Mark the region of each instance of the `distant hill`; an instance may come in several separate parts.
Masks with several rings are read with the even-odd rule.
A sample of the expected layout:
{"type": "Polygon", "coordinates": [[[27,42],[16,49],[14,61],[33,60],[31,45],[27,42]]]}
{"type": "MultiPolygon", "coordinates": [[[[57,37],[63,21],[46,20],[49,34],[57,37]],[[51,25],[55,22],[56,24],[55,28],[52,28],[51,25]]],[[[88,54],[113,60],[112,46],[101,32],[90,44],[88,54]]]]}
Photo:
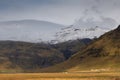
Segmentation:
{"type": "Polygon", "coordinates": [[[99,38],[94,41],[90,44],[84,49],[83,50],[78,52],[69,59],[66,61],[62,63],[52,67],[46,68],[40,71],[47,72],[57,72],[66,71],[71,72],[88,71],[115,71],[113,70],[118,71],[120,71],[119,66],[120,68],[120,58],[119,60],[120,56],[120,26],[118,26],[118,28],[109,32],[106,33],[99,38]]]}
{"type": "Polygon", "coordinates": [[[0,72],[1,70],[3,71],[7,69],[8,70],[24,71],[25,69],[25,71],[39,68],[39,69],[41,68],[50,66],[64,61],[65,59],[63,53],[62,53],[54,48],[53,49],[50,45],[42,43],[32,43],[13,41],[0,41],[0,72]]]}
{"type": "Polygon", "coordinates": [[[16,41],[0,41],[0,72],[33,72],[42,68],[43,68],[55,65],[56,64],[60,63],[68,59],[74,54],[78,51],[82,49],[84,47],[88,45],[91,41],[90,39],[83,39],[81,40],[77,39],[79,40],[69,41],[65,42],[56,44],[42,43],[32,43],[16,41]]]}

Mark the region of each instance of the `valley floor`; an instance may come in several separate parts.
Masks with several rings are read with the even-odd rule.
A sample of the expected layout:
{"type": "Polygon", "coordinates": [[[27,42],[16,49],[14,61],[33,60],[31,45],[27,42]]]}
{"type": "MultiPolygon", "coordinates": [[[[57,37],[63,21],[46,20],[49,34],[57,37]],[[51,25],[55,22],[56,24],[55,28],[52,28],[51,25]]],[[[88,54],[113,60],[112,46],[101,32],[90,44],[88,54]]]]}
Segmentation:
{"type": "Polygon", "coordinates": [[[63,73],[19,73],[15,74],[17,73],[13,74],[0,74],[0,80],[120,80],[120,72],[103,72],[105,73],[99,72],[88,72],[74,73],[69,73],[65,72],[63,73]]]}

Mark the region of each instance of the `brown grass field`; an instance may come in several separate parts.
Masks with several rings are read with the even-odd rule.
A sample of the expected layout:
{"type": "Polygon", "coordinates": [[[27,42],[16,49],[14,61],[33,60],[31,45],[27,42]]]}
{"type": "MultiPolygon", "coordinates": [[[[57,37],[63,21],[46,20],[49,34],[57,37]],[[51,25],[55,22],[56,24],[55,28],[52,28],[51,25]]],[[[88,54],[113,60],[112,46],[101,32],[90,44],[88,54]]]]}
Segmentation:
{"type": "Polygon", "coordinates": [[[15,74],[17,73],[13,74],[0,74],[0,80],[120,80],[120,73],[119,72],[115,73],[117,72],[108,72],[110,73],[106,72],[102,73],[98,72],[85,72],[83,73],[19,73],[15,74]]]}

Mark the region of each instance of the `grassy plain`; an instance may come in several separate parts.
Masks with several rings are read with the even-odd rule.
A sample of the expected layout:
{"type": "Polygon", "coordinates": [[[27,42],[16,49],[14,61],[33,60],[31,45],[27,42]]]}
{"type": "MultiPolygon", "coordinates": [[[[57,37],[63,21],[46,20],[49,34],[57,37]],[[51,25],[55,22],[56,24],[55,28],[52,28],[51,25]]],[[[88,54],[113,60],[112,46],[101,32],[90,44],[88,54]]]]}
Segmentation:
{"type": "Polygon", "coordinates": [[[6,74],[0,74],[0,80],[120,80],[120,72],[107,72],[101,73],[103,72],[87,72],[73,73],[69,73],[65,72],[63,73],[20,73],[6,74]]]}

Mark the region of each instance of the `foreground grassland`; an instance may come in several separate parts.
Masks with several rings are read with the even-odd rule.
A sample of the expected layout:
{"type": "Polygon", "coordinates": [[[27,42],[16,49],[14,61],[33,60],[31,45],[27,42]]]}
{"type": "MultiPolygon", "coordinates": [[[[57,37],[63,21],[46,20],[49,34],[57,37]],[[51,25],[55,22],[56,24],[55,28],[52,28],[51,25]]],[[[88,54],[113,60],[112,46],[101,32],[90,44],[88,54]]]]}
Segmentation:
{"type": "Polygon", "coordinates": [[[111,73],[106,72],[102,73],[98,72],[90,73],[92,72],[85,72],[83,73],[26,73],[12,74],[0,74],[0,80],[120,80],[120,74],[119,72],[115,73],[117,72],[109,72],[111,73]]]}

